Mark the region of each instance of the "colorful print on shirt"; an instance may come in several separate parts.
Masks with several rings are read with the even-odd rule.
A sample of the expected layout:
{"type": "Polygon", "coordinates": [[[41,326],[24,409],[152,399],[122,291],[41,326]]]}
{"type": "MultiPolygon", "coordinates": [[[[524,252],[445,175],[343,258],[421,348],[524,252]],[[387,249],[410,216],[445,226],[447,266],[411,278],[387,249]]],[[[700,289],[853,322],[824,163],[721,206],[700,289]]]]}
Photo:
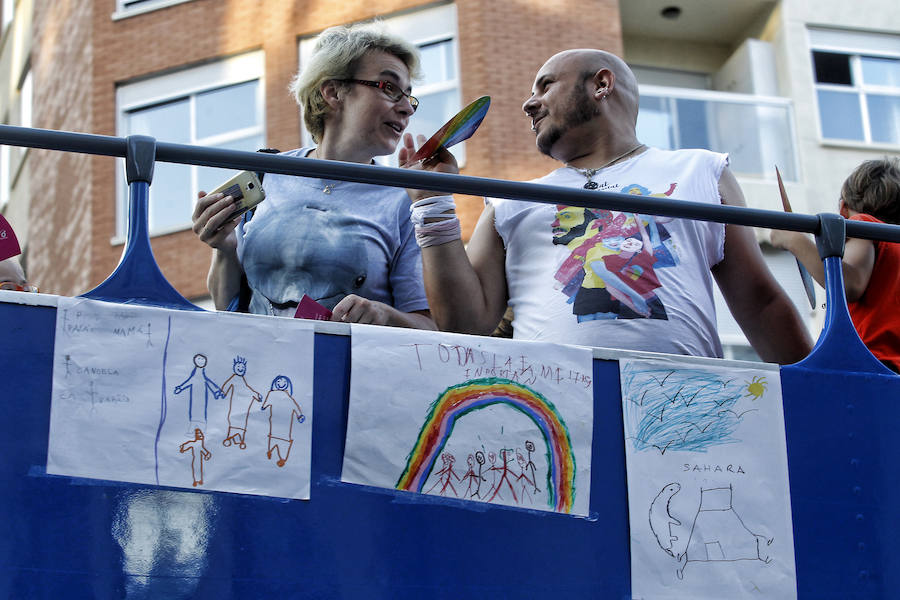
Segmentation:
{"type": "MultiPolygon", "coordinates": [[[[663,224],[672,219],[605,210],[558,205],[552,231],[554,245],[566,245],[570,252],[555,274],[558,286],[567,297],[579,322],[604,319],[623,319],[646,318],[667,320],[666,310],[655,290],[662,287],[655,270],[676,266],[679,262],[670,234],[663,224]]],[[[622,188],[621,193],[669,197],[677,187],[672,183],[667,191],[653,194],[643,186],[633,184],[622,188]]]]}

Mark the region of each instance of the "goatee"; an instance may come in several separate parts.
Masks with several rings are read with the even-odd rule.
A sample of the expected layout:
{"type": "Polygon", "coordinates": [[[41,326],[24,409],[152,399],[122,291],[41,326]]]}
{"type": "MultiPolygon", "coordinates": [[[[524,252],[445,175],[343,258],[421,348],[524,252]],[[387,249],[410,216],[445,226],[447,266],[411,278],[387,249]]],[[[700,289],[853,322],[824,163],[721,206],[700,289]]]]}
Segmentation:
{"type": "Polygon", "coordinates": [[[538,150],[545,155],[552,157],[551,152],[553,146],[571,129],[590,121],[601,114],[599,107],[592,101],[581,85],[574,87],[562,112],[565,116],[565,120],[560,124],[551,126],[543,136],[538,136],[536,140],[538,150]]]}

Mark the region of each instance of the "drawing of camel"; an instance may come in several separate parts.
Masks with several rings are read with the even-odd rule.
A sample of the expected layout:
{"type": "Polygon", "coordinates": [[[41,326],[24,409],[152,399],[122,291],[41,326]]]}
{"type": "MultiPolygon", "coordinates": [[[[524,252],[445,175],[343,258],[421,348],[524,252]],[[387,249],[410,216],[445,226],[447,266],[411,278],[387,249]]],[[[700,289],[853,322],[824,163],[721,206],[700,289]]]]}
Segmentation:
{"type": "Polygon", "coordinates": [[[660,547],[680,563],[675,575],[682,579],[688,562],[729,562],[747,560],[757,560],[767,564],[771,562],[768,549],[775,539],[751,532],[733,506],[733,487],[701,488],[700,504],[692,522],[686,543],[676,551],[672,543],[680,538],[672,532],[672,525],[681,526],[680,521],[671,515],[669,503],[682,487],[677,483],[670,483],[663,487],[651,504],[649,515],[651,529],[660,547]]]}

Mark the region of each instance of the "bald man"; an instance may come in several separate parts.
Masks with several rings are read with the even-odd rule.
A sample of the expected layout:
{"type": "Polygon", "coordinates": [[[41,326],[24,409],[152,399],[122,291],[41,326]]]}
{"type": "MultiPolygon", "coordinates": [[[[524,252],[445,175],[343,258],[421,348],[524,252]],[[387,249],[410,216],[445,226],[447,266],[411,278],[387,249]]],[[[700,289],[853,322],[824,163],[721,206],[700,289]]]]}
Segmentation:
{"type": "MultiPolygon", "coordinates": [[[[433,316],[440,329],[486,335],[493,331],[508,304],[514,311],[513,329],[516,338],[680,354],[721,357],[712,287],[714,279],[752,346],[763,360],[785,364],[803,359],[813,346],[810,336],[794,306],[768,270],[751,230],[740,226],[489,198],[466,250],[451,230],[456,219],[451,198],[410,191],[413,201],[413,217],[422,251],[426,289],[433,316]]],[[[599,50],[569,50],[552,56],[537,73],[530,98],[522,105],[534,131],[538,150],[562,163],[559,168],[534,182],[581,189],[675,198],[707,203],[744,206],[743,194],[727,165],[727,156],[703,150],[664,151],[646,146],[637,139],[638,89],[633,73],[619,57],[599,50]]],[[[454,171],[456,162],[445,152],[437,164],[424,167],[440,171],[454,171]]],[[[400,160],[413,151],[412,139],[406,136],[400,160]]]]}

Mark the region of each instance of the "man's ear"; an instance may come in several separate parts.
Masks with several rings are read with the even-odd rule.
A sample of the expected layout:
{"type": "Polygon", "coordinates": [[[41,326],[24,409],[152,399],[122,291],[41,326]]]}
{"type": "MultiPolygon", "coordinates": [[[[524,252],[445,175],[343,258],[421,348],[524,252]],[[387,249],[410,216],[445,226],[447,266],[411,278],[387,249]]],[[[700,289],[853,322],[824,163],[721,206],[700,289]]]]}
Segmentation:
{"type": "Polygon", "coordinates": [[[613,91],[615,83],[615,75],[610,69],[604,68],[599,70],[592,76],[591,81],[593,85],[593,94],[595,99],[600,100],[604,99],[613,91]]]}
{"type": "Polygon", "coordinates": [[[330,80],[323,83],[320,88],[324,101],[332,110],[336,110],[342,103],[342,98],[340,97],[338,84],[334,80],[330,80]]]}

